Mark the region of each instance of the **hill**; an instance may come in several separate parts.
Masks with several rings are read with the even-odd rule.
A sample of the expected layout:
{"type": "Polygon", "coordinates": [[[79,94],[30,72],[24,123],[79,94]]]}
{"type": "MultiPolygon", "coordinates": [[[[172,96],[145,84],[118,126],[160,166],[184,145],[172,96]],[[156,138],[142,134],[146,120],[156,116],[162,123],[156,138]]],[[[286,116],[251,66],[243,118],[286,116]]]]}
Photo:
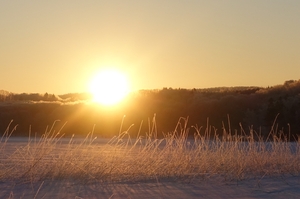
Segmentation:
{"type": "MultiPolygon", "coordinates": [[[[85,134],[91,131],[95,124],[95,133],[103,137],[110,137],[119,133],[119,129],[124,115],[126,115],[123,125],[124,130],[133,124],[130,130],[132,136],[137,135],[139,130],[144,134],[152,130],[148,128],[153,124],[153,117],[155,114],[155,122],[158,135],[161,136],[165,133],[173,131],[177,122],[180,117],[189,117],[189,127],[195,126],[202,127],[203,134],[207,128],[213,133],[222,134],[224,128],[230,128],[230,133],[246,133],[251,131],[264,136],[267,136],[274,122],[277,133],[288,134],[296,138],[300,133],[300,80],[289,80],[280,85],[265,88],[252,86],[253,87],[226,87],[199,89],[165,88],[158,90],[141,90],[130,94],[121,105],[113,108],[108,108],[90,102],[91,95],[87,93],[74,93],[57,96],[53,94],[25,94],[27,93],[17,94],[6,92],[0,93],[0,131],[3,132],[12,119],[18,126],[13,135],[27,135],[30,127],[32,132],[40,135],[45,132],[45,128],[52,125],[55,120],[60,120],[60,122],[55,124],[55,128],[60,128],[67,122],[63,129],[63,133],[67,136],[80,133],[85,134]]],[[[194,128],[190,128],[190,134],[192,137],[195,132],[194,128]]]]}

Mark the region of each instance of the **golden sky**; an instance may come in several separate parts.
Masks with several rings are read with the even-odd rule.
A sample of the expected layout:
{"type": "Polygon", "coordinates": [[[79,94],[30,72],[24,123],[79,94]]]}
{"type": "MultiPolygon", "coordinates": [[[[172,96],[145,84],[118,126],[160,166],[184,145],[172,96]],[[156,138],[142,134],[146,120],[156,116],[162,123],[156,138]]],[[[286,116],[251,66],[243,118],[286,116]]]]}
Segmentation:
{"type": "Polygon", "coordinates": [[[224,86],[264,86],[281,84],[286,80],[292,79],[299,80],[300,74],[300,0],[250,0],[246,1],[236,0],[221,1],[213,0],[189,0],[185,1],[173,0],[130,1],[78,0],[21,1],[1,0],[0,7],[0,88],[12,92],[43,93],[47,92],[58,94],[87,91],[87,84],[95,72],[104,67],[113,67],[119,69],[128,75],[133,89],[159,89],[164,87],[183,88],[202,88],[224,86]]]}

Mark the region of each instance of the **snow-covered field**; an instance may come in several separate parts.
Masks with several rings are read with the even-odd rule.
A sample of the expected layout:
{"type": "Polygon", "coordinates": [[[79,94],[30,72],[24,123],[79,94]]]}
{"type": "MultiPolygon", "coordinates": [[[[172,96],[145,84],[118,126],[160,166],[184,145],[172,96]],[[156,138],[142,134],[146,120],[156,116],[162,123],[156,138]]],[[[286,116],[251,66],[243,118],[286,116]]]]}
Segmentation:
{"type": "Polygon", "coordinates": [[[228,135],[221,138],[216,137],[212,140],[204,136],[197,136],[192,140],[188,140],[185,129],[166,135],[165,139],[156,139],[155,134],[142,139],[130,139],[128,132],[121,133],[118,137],[108,140],[96,139],[92,133],[87,135],[85,139],[66,138],[60,138],[58,134],[47,132],[40,138],[11,138],[8,133],[3,136],[0,142],[0,198],[92,198],[300,198],[300,142],[288,142],[282,137],[272,136],[272,141],[255,141],[252,136],[247,137],[233,136],[228,135]]]}
{"type": "Polygon", "coordinates": [[[209,198],[213,199],[220,198],[280,198],[284,199],[289,198],[300,198],[300,177],[294,177],[268,177],[258,180],[249,179],[237,182],[227,182],[222,179],[217,178],[213,178],[205,180],[198,180],[188,183],[179,181],[177,182],[160,182],[159,180],[156,182],[135,182],[115,183],[87,182],[75,180],[51,180],[33,183],[23,183],[19,184],[10,181],[0,182],[0,198],[22,198],[26,199],[39,198],[51,199],[56,198],[122,198],[130,199],[151,198],[209,198]]]}

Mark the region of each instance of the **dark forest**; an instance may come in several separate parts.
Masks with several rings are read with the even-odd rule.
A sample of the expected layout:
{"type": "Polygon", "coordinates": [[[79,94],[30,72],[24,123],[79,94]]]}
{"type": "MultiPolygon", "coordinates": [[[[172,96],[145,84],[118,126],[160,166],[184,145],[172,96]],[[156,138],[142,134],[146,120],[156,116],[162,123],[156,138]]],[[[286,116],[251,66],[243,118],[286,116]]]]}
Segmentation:
{"type": "Polygon", "coordinates": [[[155,119],[155,129],[159,137],[173,131],[180,117],[188,118],[189,135],[193,136],[195,132],[191,126],[203,127],[200,132],[204,133],[206,129],[213,129],[213,133],[222,134],[224,129],[233,134],[254,132],[264,137],[268,135],[271,129],[277,132],[295,139],[300,135],[300,80],[288,80],[281,85],[271,86],[266,88],[258,87],[224,87],[201,89],[166,88],[155,90],[142,90],[132,93],[119,105],[115,107],[106,107],[90,102],[92,97],[89,93],[73,93],[61,95],[50,94],[26,93],[17,94],[6,91],[0,91],[0,131],[2,135],[8,127],[12,129],[16,127],[11,136],[28,136],[28,134],[39,136],[46,132],[53,126],[53,132],[57,132],[62,128],[61,133],[67,137],[74,135],[83,136],[92,131],[99,137],[111,137],[118,134],[122,123],[121,131],[125,131],[130,127],[128,133],[133,137],[140,132],[142,136],[150,132],[155,119]],[[8,126],[12,120],[14,121],[8,126]]]}

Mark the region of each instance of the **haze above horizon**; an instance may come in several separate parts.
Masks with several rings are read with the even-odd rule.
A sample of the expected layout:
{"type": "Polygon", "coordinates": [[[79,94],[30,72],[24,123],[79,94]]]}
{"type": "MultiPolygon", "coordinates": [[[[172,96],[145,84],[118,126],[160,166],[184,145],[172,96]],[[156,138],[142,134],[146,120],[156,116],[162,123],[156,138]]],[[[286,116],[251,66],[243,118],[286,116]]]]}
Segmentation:
{"type": "Polygon", "coordinates": [[[76,1],[13,1],[5,0],[0,2],[0,90],[6,90],[11,92],[44,93],[50,93],[61,94],[87,91],[89,82],[96,72],[104,68],[110,67],[121,71],[128,76],[132,90],[147,89],[160,89],[164,87],[181,88],[205,88],[229,86],[260,86],[264,87],[280,84],[289,79],[300,80],[300,1],[295,0],[279,1],[281,0],[265,1],[256,0],[248,1],[233,0],[229,1],[204,1],[200,0],[178,1],[169,0],[163,1],[124,1],[120,0],[112,1],[94,0],[76,1]]]}

